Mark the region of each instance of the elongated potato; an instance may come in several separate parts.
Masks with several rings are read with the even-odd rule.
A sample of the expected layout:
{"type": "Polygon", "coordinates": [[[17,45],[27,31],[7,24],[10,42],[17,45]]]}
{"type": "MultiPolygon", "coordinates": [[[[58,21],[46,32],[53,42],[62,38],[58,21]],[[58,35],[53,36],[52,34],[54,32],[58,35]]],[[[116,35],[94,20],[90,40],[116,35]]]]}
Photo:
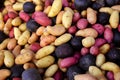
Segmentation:
{"type": "Polygon", "coordinates": [[[104,12],[107,13],[112,14],[112,13],[114,10],[112,8],[108,7],[103,7],[99,9],[100,12],[104,12]]]}
{"type": "Polygon", "coordinates": [[[4,57],[4,62],[5,66],[9,68],[13,66],[14,64],[14,58],[13,54],[9,51],[4,51],[5,59],[4,57]]]}
{"type": "Polygon", "coordinates": [[[46,68],[53,64],[55,60],[53,56],[47,56],[43,58],[42,58],[36,62],[35,63],[38,68],[46,68]]]}
{"type": "Polygon", "coordinates": [[[38,50],[35,56],[36,59],[39,59],[44,57],[52,53],[55,49],[55,47],[51,45],[47,45],[49,46],[46,46],[38,50]]]}
{"type": "Polygon", "coordinates": [[[18,40],[21,35],[21,32],[19,28],[15,27],[14,28],[14,35],[16,40],[18,40]]]}
{"type": "Polygon", "coordinates": [[[49,14],[48,12],[48,17],[53,17],[57,15],[60,11],[62,8],[62,0],[54,0],[54,1],[51,8],[49,14]]]}
{"type": "Polygon", "coordinates": [[[62,17],[62,23],[67,30],[71,25],[72,23],[73,13],[71,11],[67,10],[68,11],[65,11],[62,17]]]}
{"type": "Polygon", "coordinates": [[[4,63],[4,51],[1,50],[0,53],[0,68],[4,63]]]}
{"type": "Polygon", "coordinates": [[[113,12],[110,17],[109,22],[112,28],[115,29],[118,27],[119,21],[119,12],[117,11],[113,11],[113,12]]]}
{"type": "Polygon", "coordinates": [[[62,12],[59,12],[56,18],[56,24],[61,24],[62,22],[62,17],[64,13],[64,11],[60,11],[62,12]]]}
{"type": "Polygon", "coordinates": [[[11,71],[8,69],[0,69],[0,80],[7,80],[5,79],[11,75],[11,71]]]}
{"type": "Polygon", "coordinates": [[[72,38],[72,35],[68,33],[66,33],[62,35],[55,40],[55,45],[58,46],[67,42],[72,38]]]}

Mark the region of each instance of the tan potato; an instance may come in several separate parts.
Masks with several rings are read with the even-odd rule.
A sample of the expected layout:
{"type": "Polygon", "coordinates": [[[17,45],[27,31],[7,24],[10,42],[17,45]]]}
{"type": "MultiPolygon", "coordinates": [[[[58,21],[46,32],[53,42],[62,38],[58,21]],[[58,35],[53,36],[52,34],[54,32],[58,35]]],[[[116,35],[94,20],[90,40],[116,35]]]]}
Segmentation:
{"type": "Polygon", "coordinates": [[[35,10],[36,11],[42,11],[43,10],[43,6],[41,5],[36,5],[35,10]]]}
{"type": "Polygon", "coordinates": [[[107,44],[102,45],[99,49],[100,53],[105,54],[109,51],[110,47],[110,45],[106,43],[107,44]]]}
{"type": "Polygon", "coordinates": [[[107,13],[112,14],[112,13],[114,10],[112,8],[108,7],[103,7],[99,9],[100,12],[104,12],[107,13]]]}
{"type": "Polygon", "coordinates": [[[21,47],[22,46],[18,45],[12,50],[12,52],[15,57],[19,55],[20,53],[21,47]]]}
{"type": "Polygon", "coordinates": [[[115,74],[114,75],[114,79],[116,80],[120,80],[120,72],[119,72],[115,74]]]}
{"type": "Polygon", "coordinates": [[[64,32],[65,34],[65,30],[66,31],[64,26],[62,25],[54,25],[56,26],[51,27],[53,26],[47,26],[47,28],[46,28],[49,33],[55,36],[59,36],[63,34],[64,32]]]}
{"type": "Polygon", "coordinates": [[[18,40],[22,33],[21,32],[19,28],[15,27],[14,28],[14,35],[16,40],[18,40]]]}
{"type": "Polygon", "coordinates": [[[40,5],[44,3],[40,0],[32,0],[36,5],[40,5]]]}
{"type": "Polygon", "coordinates": [[[111,7],[111,8],[120,12],[120,5],[115,5],[111,7]]]}
{"type": "Polygon", "coordinates": [[[48,15],[50,11],[52,6],[47,6],[49,7],[45,8],[43,12],[48,15]]]}
{"type": "Polygon", "coordinates": [[[110,17],[109,22],[112,28],[115,29],[118,27],[119,23],[119,12],[117,11],[113,11],[113,12],[110,17]]]}
{"type": "Polygon", "coordinates": [[[38,39],[38,35],[37,37],[36,33],[33,32],[29,39],[28,38],[28,43],[31,44],[37,41],[38,39]]]}
{"type": "Polygon", "coordinates": [[[106,59],[105,60],[105,55],[103,54],[98,54],[96,58],[96,64],[99,68],[103,63],[104,65],[104,63],[106,59]]]}
{"type": "Polygon", "coordinates": [[[27,30],[25,31],[24,31],[20,37],[19,36],[18,43],[20,45],[25,45],[27,42],[30,36],[30,32],[27,30]]]}
{"type": "Polygon", "coordinates": [[[52,43],[56,40],[56,37],[52,35],[45,35],[47,36],[42,35],[40,39],[40,46],[43,47],[44,47],[52,43]]]}
{"type": "Polygon", "coordinates": [[[65,7],[64,10],[65,11],[69,10],[73,15],[74,13],[74,11],[69,7],[65,7]]]}
{"type": "Polygon", "coordinates": [[[4,62],[5,66],[9,68],[13,66],[14,64],[14,55],[9,51],[4,51],[4,56],[5,56],[4,58],[4,62]]]}
{"type": "Polygon", "coordinates": [[[38,36],[42,35],[45,29],[45,28],[46,27],[42,26],[37,29],[36,33],[38,36]]]}
{"type": "Polygon", "coordinates": [[[73,13],[71,11],[67,10],[68,11],[65,11],[62,17],[62,23],[67,30],[71,25],[72,23],[73,13]]]}
{"type": "Polygon", "coordinates": [[[52,4],[52,6],[49,13],[48,12],[48,17],[53,17],[57,15],[60,11],[62,8],[62,0],[54,0],[52,4]]]}
{"type": "Polygon", "coordinates": [[[4,63],[4,51],[1,50],[0,53],[0,68],[4,63]]]}
{"type": "Polygon", "coordinates": [[[56,24],[61,24],[62,22],[62,17],[64,13],[64,11],[60,11],[57,16],[56,19],[56,24]]]}
{"type": "Polygon", "coordinates": [[[49,66],[45,72],[45,77],[51,77],[55,74],[58,69],[58,68],[57,64],[54,64],[50,66],[50,68],[49,66]]]}
{"type": "Polygon", "coordinates": [[[44,47],[40,49],[39,49],[35,55],[35,58],[38,59],[42,58],[49,55],[50,54],[54,52],[55,48],[55,46],[49,45],[44,47]]]}
{"type": "Polygon", "coordinates": [[[104,63],[102,66],[101,64],[101,69],[114,72],[114,74],[120,72],[120,69],[118,65],[112,62],[108,62],[104,63]]]}
{"type": "Polygon", "coordinates": [[[7,69],[0,69],[0,74],[1,72],[0,76],[0,80],[7,80],[5,79],[11,75],[11,71],[7,69]]]}
{"type": "Polygon", "coordinates": [[[25,63],[23,66],[23,67],[25,70],[31,68],[35,68],[35,64],[31,63],[25,63]]]}
{"type": "Polygon", "coordinates": [[[34,54],[31,50],[25,49],[24,49],[20,52],[22,53],[18,55],[15,59],[15,63],[18,64],[24,64],[32,60],[32,59],[34,55],[34,54]]]}
{"type": "Polygon", "coordinates": [[[9,0],[5,0],[4,3],[5,6],[9,5],[13,5],[12,4],[9,0]]]}
{"type": "Polygon", "coordinates": [[[105,77],[103,73],[100,69],[95,66],[90,66],[89,69],[89,73],[95,77],[99,80],[107,80],[105,77]]]}
{"type": "Polygon", "coordinates": [[[10,17],[5,24],[4,26],[4,30],[3,28],[5,34],[9,34],[9,32],[12,27],[12,19],[10,17]]]}
{"type": "Polygon", "coordinates": [[[95,42],[95,39],[92,37],[87,37],[83,39],[82,40],[82,45],[87,48],[93,46],[95,42]]]}
{"type": "Polygon", "coordinates": [[[77,80],[98,80],[96,78],[89,74],[77,74],[79,75],[75,75],[74,79],[77,80]]]}
{"type": "Polygon", "coordinates": [[[87,8],[87,19],[90,24],[95,24],[97,20],[97,12],[91,8],[87,8]]]}
{"type": "Polygon", "coordinates": [[[53,64],[55,61],[54,57],[52,56],[47,56],[42,58],[36,62],[35,63],[38,68],[46,68],[53,64]]]}
{"type": "Polygon", "coordinates": [[[92,37],[96,38],[98,35],[98,33],[95,29],[91,28],[85,28],[87,29],[78,30],[75,35],[77,36],[88,37],[92,37]]]}
{"type": "Polygon", "coordinates": [[[43,80],[56,80],[54,78],[50,77],[46,78],[43,80]]]}
{"type": "Polygon", "coordinates": [[[81,13],[82,17],[87,17],[87,10],[83,10],[81,13]]]}
{"type": "Polygon", "coordinates": [[[0,20],[0,30],[3,30],[5,25],[4,21],[0,20]]]}
{"type": "Polygon", "coordinates": [[[10,50],[14,49],[17,44],[17,40],[14,38],[10,39],[10,40],[7,45],[7,48],[10,50]]]}
{"type": "Polygon", "coordinates": [[[72,38],[72,35],[68,33],[66,33],[62,35],[55,40],[55,45],[58,46],[67,42],[72,38]]]}
{"type": "Polygon", "coordinates": [[[0,13],[0,20],[4,21],[3,20],[3,15],[1,11],[0,13]]]}

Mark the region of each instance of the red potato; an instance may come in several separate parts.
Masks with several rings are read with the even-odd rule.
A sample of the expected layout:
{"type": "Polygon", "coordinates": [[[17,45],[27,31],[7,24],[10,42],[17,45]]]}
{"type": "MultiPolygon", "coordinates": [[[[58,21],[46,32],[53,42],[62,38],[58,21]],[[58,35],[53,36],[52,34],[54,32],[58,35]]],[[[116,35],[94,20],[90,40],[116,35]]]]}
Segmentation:
{"type": "Polygon", "coordinates": [[[94,47],[95,46],[100,47],[101,46],[107,42],[105,39],[101,38],[97,38],[95,41],[94,47]]]}
{"type": "Polygon", "coordinates": [[[22,80],[22,79],[18,77],[15,77],[11,80],[22,80]]]}
{"type": "Polygon", "coordinates": [[[103,25],[99,24],[95,24],[92,26],[101,36],[103,34],[105,29],[103,25]]]}
{"type": "Polygon", "coordinates": [[[77,30],[76,26],[71,26],[68,30],[69,33],[74,34],[75,34],[77,30]]]}
{"type": "Polygon", "coordinates": [[[69,4],[68,0],[62,0],[62,3],[63,7],[68,7],[69,5],[69,4]]]}
{"type": "Polygon", "coordinates": [[[74,23],[78,21],[79,20],[81,16],[80,16],[79,12],[75,12],[77,13],[74,13],[73,18],[73,20],[72,20],[74,23]]]}
{"type": "Polygon", "coordinates": [[[30,46],[30,50],[34,51],[32,52],[37,52],[41,47],[39,43],[32,43],[30,46]]]}
{"type": "Polygon", "coordinates": [[[23,12],[20,12],[19,14],[20,18],[26,22],[30,19],[30,17],[27,13],[23,12]]]}
{"type": "Polygon", "coordinates": [[[80,55],[85,55],[89,53],[89,49],[85,47],[82,48],[80,53],[82,54],[80,55]]]}
{"type": "Polygon", "coordinates": [[[104,37],[108,43],[111,43],[113,38],[113,33],[111,29],[110,28],[106,28],[104,32],[104,37]]]}
{"type": "Polygon", "coordinates": [[[109,80],[114,80],[114,76],[113,72],[109,72],[111,71],[107,72],[107,75],[106,75],[108,79],[109,80]]]}
{"type": "Polygon", "coordinates": [[[79,19],[77,23],[77,27],[80,29],[85,29],[87,27],[88,23],[87,19],[79,19]]]}
{"type": "Polygon", "coordinates": [[[92,46],[90,49],[90,54],[95,55],[95,56],[99,54],[99,48],[96,46],[92,46]]]}
{"type": "Polygon", "coordinates": [[[8,14],[5,14],[3,19],[5,23],[9,18],[8,14]]]}
{"type": "Polygon", "coordinates": [[[12,38],[14,37],[14,29],[12,28],[9,33],[9,37],[12,38]]]}
{"type": "Polygon", "coordinates": [[[81,52],[75,52],[73,57],[77,59],[78,60],[79,60],[81,56],[80,53],[81,52]]]}
{"type": "Polygon", "coordinates": [[[60,66],[63,68],[67,68],[77,63],[77,62],[76,58],[72,57],[68,57],[63,59],[60,61],[60,66]]]}
{"type": "Polygon", "coordinates": [[[33,19],[38,23],[43,26],[47,26],[52,24],[51,18],[50,20],[45,13],[41,12],[35,12],[32,16],[33,19]]]}
{"type": "Polygon", "coordinates": [[[54,0],[45,0],[45,8],[46,8],[51,5],[52,5],[53,1],[54,0]]]}
{"type": "Polygon", "coordinates": [[[12,12],[8,12],[9,19],[10,18],[14,18],[18,16],[16,13],[11,11],[12,12]]]}
{"type": "Polygon", "coordinates": [[[63,78],[62,72],[59,70],[54,74],[54,79],[57,80],[62,80],[63,78]]]}

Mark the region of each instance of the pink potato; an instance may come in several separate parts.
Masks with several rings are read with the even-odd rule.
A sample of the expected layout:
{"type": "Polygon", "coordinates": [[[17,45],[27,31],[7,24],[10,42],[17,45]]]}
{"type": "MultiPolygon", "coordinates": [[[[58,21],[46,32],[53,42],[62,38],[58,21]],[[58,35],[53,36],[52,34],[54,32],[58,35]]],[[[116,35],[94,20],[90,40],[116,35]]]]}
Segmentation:
{"type": "Polygon", "coordinates": [[[88,23],[87,19],[79,19],[77,23],[77,27],[80,29],[85,29],[87,27],[88,23]]]}

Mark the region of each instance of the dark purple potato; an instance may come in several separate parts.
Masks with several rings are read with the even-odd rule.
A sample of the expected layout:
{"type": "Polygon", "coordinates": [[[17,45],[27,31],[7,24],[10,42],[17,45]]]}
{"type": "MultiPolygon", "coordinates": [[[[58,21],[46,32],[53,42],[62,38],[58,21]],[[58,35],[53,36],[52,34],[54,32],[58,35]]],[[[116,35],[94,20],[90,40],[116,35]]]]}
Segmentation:
{"type": "Polygon", "coordinates": [[[32,68],[25,70],[22,74],[22,80],[42,80],[42,79],[38,70],[34,68],[32,68]]]}
{"type": "Polygon", "coordinates": [[[23,8],[24,12],[29,13],[33,13],[35,10],[35,4],[34,4],[31,2],[25,2],[23,6],[23,8]]]}
{"type": "Polygon", "coordinates": [[[74,36],[76,37],[72,38],[70,42],[73,48],[77,50],[80,50],[82,47],[82,37],[74,36]]]}
{"type": "Polygon", "coordinates": [[[90,0],[74,0],[74,4],[76,9],[79,11],[86,10],[90,5],[92,1],[90,0]]]}
{"type": "Polygon", "coordinates": [[[117,4],[120,3],[120,0],[105,0],[107,5],[108,6],[112,6],[117,4]]]}
{"type": "Polygon", "coordinates": [[[11,77],[21,77],[21,75],[24,70],[23,65],[14,65],[11,69],[12,75],[11,73],[11,77]]]}
{"type": "Polygon", "coordinates": [[[0,44],[2,42],[8,37],[4,32],[0,31],[0,44]]]}
{"type": "Polygon", "coordinates": [[[89,54],[82,56],[79,61],[79,64],[80,68],[87,71],[89,68],[89,66],[94,66],[95,65],[96,57],[90,54],[89,54]]]}
{"type": "Polygon", "coordinates": [[[103,0],[95,0],[97,1],[92,4],[92,8],[96,10],[99,10],[100,8],[105,6],[105,1],[103,0]]]}
{"type": "Polygon", "coordinates": [[[83,69],[82,71],[81,68],[76,65],[72,66],[67,69],[67,74],[68,80],[74,80],[74,77],[75,75],[83,73],[83,69]]]}
{"type": "Polygon", "coordinates": [[[120,32],[117,31],[119,30],[115,30],[113,32],[114,34],[113,38],[113,42],[116,47],[120,47],[120,32]]]}
{"type": "Polygon", "coordinates": [[[101,12],[99,13],[98,14],[98,23],[103,24],[101,25],[105,25],[109,23],[110,14],[102,12],[101,12]]]}
{"type": "Polygon", "coordinates": [[[70,44],[66,43],[67,44],[63,44],[57,47],[55,51],[56,56],[59,58],[63,58],[68,57],[72,55],[73,55],[73,50],[70,44]]]}
{"type": "Polygon", "coordinates": [[[114,48],[110,49],[110,51],[106,54],[106,58],[107,60],[115,63],[120,64],[120,49],[114,48]]]}
{"type": "Polygon", "coordinates": [[[31,19],[26,23],[26,25],[28,30],[32,32],[35,32],[38,28],[40,26],[35,20],[31,19]]]}

